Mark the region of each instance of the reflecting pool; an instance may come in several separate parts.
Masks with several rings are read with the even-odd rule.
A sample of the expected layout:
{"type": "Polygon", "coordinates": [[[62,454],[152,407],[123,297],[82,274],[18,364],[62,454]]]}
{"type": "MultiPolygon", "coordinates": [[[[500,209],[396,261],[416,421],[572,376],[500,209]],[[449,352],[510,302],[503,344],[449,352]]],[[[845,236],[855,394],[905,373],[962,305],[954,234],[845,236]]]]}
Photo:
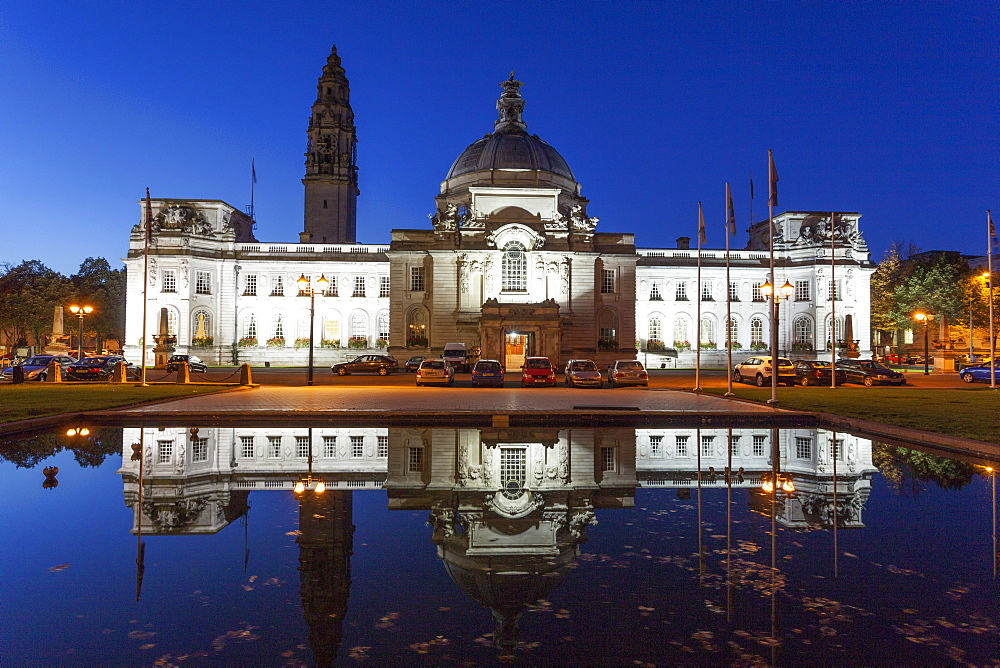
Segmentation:
{"type": "Polygon", "coordinates": [[[6,502],[0,508],[0,560],[4,594],[0,599],[0,665],[215,665],[492,664],[511,661],[527,664],[927,664],[996,662],[1000,641],[996,539],[996,484],[991,461],[950,458],[927,449],[909,449],[818,428],[372,428],[237,426],[95,428],[43,433],[0,441],[0,473],[6,502]]]}

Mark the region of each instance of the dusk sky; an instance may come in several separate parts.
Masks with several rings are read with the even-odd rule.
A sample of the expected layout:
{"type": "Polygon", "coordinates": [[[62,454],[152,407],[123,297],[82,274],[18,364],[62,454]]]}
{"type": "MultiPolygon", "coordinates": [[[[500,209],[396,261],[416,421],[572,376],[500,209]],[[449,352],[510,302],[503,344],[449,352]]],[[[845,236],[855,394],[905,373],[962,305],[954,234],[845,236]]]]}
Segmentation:
{"type": "Polygon", "coordinates": [[[156,198],[221,199],[242,210],[250,201],[250,164],[256,162],[257,239],[295,243],[303,226],[303,154],[316,81],[334,43],[348,72],[359,140],[358,242],[388,243],[393,228],[429,228],[434,196],[453,161],[466,146],[492,130],[499,84],[513,70],[523,85],[527,130],[549,142],[568,161],[603,232],[635,232],[638,247],[672,247],[677,236],[696,236],[698,200],[704,201],[709,247],[723,247],[724,183],[732,182],[739,230],[733,247],[747,244],[750,171],[755,180],[754,220],[766,218],[767,149],[773,149],[780,177],[778,210],[856,211],[876,262],[893,240],[976,255],[986,253],[986,209],[1000,210],[999,4],[987,2],[674,2],[650,3],[572,2],[323,2],[241,3],[9,2],[0,16],[0,216],[0,263],[36,259],[63,273],[73,273],[86,256],[102,256],[119,268],[146,186],[156,198]]]}

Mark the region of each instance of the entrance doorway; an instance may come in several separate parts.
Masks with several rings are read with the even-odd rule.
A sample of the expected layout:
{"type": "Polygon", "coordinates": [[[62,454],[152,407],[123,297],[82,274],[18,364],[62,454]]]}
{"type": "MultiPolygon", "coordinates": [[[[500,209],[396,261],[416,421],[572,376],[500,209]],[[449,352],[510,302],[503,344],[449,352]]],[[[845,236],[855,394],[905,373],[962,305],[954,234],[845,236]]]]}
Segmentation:
{"type": "Polygon", "coordinates": [[[525,357],[534,356],[534,333],[505,332],[505,356],[504,365],[507,370],[518,369],[524,364],[525,357]]]}

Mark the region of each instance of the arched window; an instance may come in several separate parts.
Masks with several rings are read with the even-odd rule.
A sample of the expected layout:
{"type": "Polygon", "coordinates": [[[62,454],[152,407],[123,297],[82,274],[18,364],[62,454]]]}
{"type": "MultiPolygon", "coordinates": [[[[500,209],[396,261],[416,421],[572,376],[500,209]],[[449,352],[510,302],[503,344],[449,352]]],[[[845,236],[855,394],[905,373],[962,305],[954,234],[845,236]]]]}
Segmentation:
{"type": "Polygon", "coordinates": [[[504,245],[502,263],[502,290],[508,292],[525,292],[527,288],[527,261],[525,247],[517,241],[512,241],[504,245]]]}
{"type": "Polygon", "coordinates": [[[688,323],[687,318],[683,316],[677,316],[674,321],[674,341],[673,343],[675,348],[685,348],[690,346],[690,341],[688,323]]]}
{"type": "Polygon", "coordinates": [[[255,316],[252,312],[243,316],[243,322],[241,330],[241,338],[245,340],[250,339],[256,339],[258,335],[257,330],[257,325],[255,316]]]}
{"type": "Polygon", "coordinates": [[[715,320],[710,316],[703,316],[701,319],[701,338],[700,342],[703,346],[708,345],[714,346],[716,343],[715,320]]]}
{"type": "Polygon", "coordinates": [[[428,344],[428,319],[426,310],[422,307],[416,307],[409,312],[407,322],[407,345],[413,347],[426,347],[428,344]]]}
{"type": "Polygon", "coordinates": [[[662,341],[661,318],[654,316],[649,319],[648,328],[648,340],[653,341],[662,341]]]}
{"type": "Polygon", "coordinates": [[[178,323],[179,317],[177,311],[171,307],[166,307],[167,334],[176,337],[178,333],[178,323]]]}
{"type": "Polygon", "coordinates": [[[350,337],[348,343],[348,347],[361,348],[365,348],[369,346],[368,333],[368,318],[366,313],[362,311],[356,311],[351,314],[350,325],[350,337]]]}
{"type": "Polygon", "coordinates": [[[843,339],[843,321],[839,318],[835,318],[832,315],[827,317],[826,322],[827,342],[829,347],[830,341],[830,333],[833,332],[833,338],[838,342],[843,339]]]}
{"type": "Polygon", "coordinates": [[[190,327],[192,343],[201,343],[209,346],[212,338],[213,338],[211,316],[209,312],[205,309],[198,309],[193,313],[190,327]]]}
{"type": "Polygon", "coordinates": [[[806,344],[812,345],[813,333],[812,320],[806,316],[799,316],[793,323],[793,344],[798,344],[800,347],[806,344]]]}
{"type": "Polygon", "coordinates": [[[377,339],[387,345],[389,338],[389,313],[384,311],[377,316],[377,339]]]}
{"type": "Polygon", "coordinates": [[[610,310],[605,310],[601,312],[598,322],[598,347],[607,349],[618,347],[617,332],[617,318],[615,313],[610,310]]]}
{"type": "Polygon", "coordinates": [[[336,311],[330,310],[323,317],[322,334],[320,344],[321,347],[341,347],[341,337],[340,314],[336,311]]]}
{"type": "Polygon", "coordinates": [[[273,330],[272,340],[281,341],[282,346],[285,337],[284,330],[284,321],[281,313],[275,313],[273,319],[273,330]]]}
{"type": "Polygon", "coordinates": [[[730,316],[727,320],[727,338],[726,343],[735,349],[740,347],[738,327],[738,323],[735,317],[730,316]]]}
{"type": "Polygon", "coordinates": [[[757,315],[750,319],[750,342],[751,346],[758,346],[763,344],[764,330],[763,319],[757,315]]]}

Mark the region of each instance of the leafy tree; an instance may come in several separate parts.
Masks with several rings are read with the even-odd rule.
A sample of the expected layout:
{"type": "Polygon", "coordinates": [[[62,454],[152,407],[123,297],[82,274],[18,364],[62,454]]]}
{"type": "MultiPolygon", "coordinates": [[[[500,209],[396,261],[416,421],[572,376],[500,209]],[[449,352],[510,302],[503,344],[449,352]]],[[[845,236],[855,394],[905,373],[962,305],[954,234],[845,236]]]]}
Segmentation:
{"type": "Polygon", "coordinates": [[[86,331],[101,338],[112,338],[122,342],[124,338],[125,312],[125,269],[113,270],[104,258],[90,258],[83,261],[77,273],[70,278],[75,288],[75,299],[81,303],[85,303],[94,307],[94,313],[84,320],[86,331]]]}
{"type": "Polygon", "coordinates": [[[9,340],[18,343],[27,343],[30,338],[40,345],[44,343],[44,335],[50,332],[52,327],[54,307],[63,303],[72,289],[72,285],[65,276],[47,267],[38,260],[28,260],[16,266],[5,265],[0,280],[0,327],[9,340]]]}
{"type": "Polygon", "coordinates": [[[958,490],[971,482],[977,471],[973,465],[907,448],[876,442],[873,446],[873,462],[896,490],[918,493],[923,489],[922,482],[932,482],[944,490],[958,490]]]}
{"type": "Polygon", "coordinates": [[[951,257],[942,253],[929,261],[915,263],[910,272],[894,289],[894,303],[889,312],[889,317],[899,323],[912,321],[912,314],[918,311],[933,314],[939,317],[954,318],[967,311],[967,303],[963,288],[964,279],[968,272],[967,263],[959,256],[951,257]]]}

